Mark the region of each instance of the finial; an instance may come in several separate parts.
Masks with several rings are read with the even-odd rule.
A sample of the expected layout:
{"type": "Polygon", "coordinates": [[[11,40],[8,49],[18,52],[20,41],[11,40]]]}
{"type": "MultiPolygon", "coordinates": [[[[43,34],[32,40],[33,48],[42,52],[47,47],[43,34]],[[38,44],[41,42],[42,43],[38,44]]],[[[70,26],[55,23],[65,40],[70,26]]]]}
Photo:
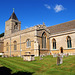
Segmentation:
{"type": "Polygon", "coordinates": [[[14,13],[14,9],[13,7],[13,11],[14,13]]]}
{"type": "Polygon", "coordinates": [[[44,25],[45,25],[44,21],[43,24],[44,25]]]}

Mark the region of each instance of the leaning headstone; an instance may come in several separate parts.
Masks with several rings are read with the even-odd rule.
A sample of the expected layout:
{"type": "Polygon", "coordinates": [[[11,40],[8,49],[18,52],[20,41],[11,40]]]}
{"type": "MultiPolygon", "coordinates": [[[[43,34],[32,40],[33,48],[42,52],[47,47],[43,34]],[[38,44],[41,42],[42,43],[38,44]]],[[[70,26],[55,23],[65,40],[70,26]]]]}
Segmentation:
{"type": "Polygon", "coordinates": [[[60,63],[60,58],[61,57],[57,56],[57,65],[61,64],[60,63]]]}

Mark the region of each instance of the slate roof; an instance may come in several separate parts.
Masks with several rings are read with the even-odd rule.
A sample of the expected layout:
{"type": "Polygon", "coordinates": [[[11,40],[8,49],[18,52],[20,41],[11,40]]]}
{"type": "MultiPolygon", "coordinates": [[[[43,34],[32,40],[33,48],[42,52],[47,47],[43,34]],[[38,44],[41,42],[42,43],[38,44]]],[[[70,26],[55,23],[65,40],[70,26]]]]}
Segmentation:
{"type": "Polygon", "coordinates": [[[18,20],[18,19],[14,12],[13,12],[9,19],[13,19],[18,20]]]}
{"type": "Polygon", "coordinates": [[[75,29],[75,20],[71,20],[73,21],[70,21],[56,25],[48,27],[47,27],[50,31],[51,34],[60,33],[64,31],[71,30],[71,29],[75,29]]]}

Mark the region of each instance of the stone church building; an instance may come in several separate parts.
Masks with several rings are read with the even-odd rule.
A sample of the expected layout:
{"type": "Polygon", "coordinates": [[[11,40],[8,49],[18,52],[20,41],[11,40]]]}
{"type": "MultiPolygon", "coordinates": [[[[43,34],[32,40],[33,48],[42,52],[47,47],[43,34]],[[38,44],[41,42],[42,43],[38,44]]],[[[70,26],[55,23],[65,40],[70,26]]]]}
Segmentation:
{"type": "Polygon", "coordinates": [[[42,25],[38,25],[22,30],[21,29],[21,23],[18,19],[15,14],[15,12],[13,12],[8,21],[5,22],[5,32],[4,36],[0,38],[0,52],[2,52],[5,54],[3,55],[14,56],[20,56],[25,55],[28,51],[31,55],[32,54],[36,56],[38,56],[44,54],[62,53],[75,53],[75,20],[74,20],[60,24],[48,27],[45,27],[47,26],[43,23],[42,25]]]}

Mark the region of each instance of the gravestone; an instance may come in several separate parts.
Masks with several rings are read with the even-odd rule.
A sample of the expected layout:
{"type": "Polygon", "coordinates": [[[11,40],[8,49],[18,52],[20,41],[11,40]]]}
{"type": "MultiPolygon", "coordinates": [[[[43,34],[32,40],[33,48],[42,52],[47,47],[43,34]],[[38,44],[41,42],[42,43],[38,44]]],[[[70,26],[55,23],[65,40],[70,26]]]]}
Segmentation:
{"type": "Polygon", "coordinates": [[[60,63],[60,57],[58,55],[57,60],[57,65],[61,64],[60,63]]]}
{"type": "Polygon", "coordinates": [[[70,55],[67,53],[66,52],[65,57],[68,57],[70,55]]]}
{"type": "Polygon", "coordinates": [[[9,56],[5,55],[6,58],[9,56]]]}
{"type": "Polygon", "coordinates": [[[53,57],[57,57],[57,56],[56,52],[54,55],[53,53],[53,57]]]}
{"type": "Polygon", "coordinates": [[[60,64],[64,63],[63,62],[63,56],[60,56],[60,64]]]}
{"type": "Polygon", "coordinates": [[[57,59],[57,65],[64,63],[63,62],[63,55],[58,54],[57,59]]]}
{"type": "Polygon", "coordinates": [[[41,54],[40,56],[40,60],[42,60],[43,59],[41,54]]]}
{"type": "Polygon", "coordinates": [[[4,55],[2,55],[2,58],[4,58],[4,55]]]}

